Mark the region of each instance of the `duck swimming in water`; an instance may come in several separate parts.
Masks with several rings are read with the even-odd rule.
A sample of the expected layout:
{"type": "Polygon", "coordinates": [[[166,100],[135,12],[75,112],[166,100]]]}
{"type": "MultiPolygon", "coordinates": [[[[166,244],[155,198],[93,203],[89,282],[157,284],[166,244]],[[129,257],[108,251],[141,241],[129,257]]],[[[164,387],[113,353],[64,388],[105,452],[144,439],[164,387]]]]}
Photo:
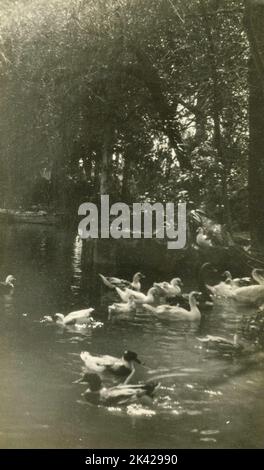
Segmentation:
{"type": "Polygon", "coordinates": [[[203,227],[199,227],[197,230],[196,243],[199,248],[209,248],[213,246],[213,244],[210,238],[206,235],[204,230],[203,227]]]}
{"type": "Polygon", "coordinates": [[[207,335],[206,337],[202,338],[197,338],[206,348],[207,350],[211,350],[216,351],[225,355],[232,355],[240,353],[243,351],[244,347],[241,343],[238,342],[238,335],[235,334],[233,340],[230,340],[219,336],[207,335]]]}
{"type": "Polygon", "coordinates": [[[154,398],[155,391],[159,388],[160,384],[156,382],[151,382],[133,385],[129,384],[123,384],[108,388],[103,386],[101,378],[95,373],[85,374],[85,376],[82,380],[89,384],[89,388],[82,394],[88,402],[94,405],[113,406],[122,405],[126,405],[140,402],[146,398],[150,401],[154,398]]]}
{"type": "Polygon", "coordinates": [[[93,356],[88,352],[81,352],[80,356],[85,365],[85,368],[89,371],[100,373],[109,372],[117,376],[126,376],[130,374],[134,371],[134,363],[141,364],[141,362],[135,352],[127,350],[123,354],[122,358],[118,358],[111,356],[107,355],[97,356],[93,356]]]}
{"type": "Polygon", "coordinates": [[[94,308],[87,308],[89,309],[85,309],[71,312],[65,316],[61,313],[57,313],[52,316],[46,316],[44,317],[44,321],[51,322],[55,322],[55,323],[63,326],[78,325],[88,324],[92,322],[93,320],[92,316],[90,315],[94,312],[94,308]]]}
{"type": "Polygon", "coordinates": [[[5,280],[6,281],[0,282],[0,295],[11,294],[9,293],[13,292],[15,286],[14,285],[16,278],[12,275],[8,275],[5,280]]]}
{"type": "Polygon", "coordinates": [[[251,275],[254,281],[261,285],[264,284],[264,281],[263,270],[257,269],[256,268],[252,270],[252,274],[251,275]]]}
{"type": "Polygon", "coordinates": [[[264,303],[264,284],[260,284],[262,285],[252,285],[238,288],[233,291],[230,297],[240,304],[262,307],[264,303]]]}
{"type": "Polygon", "coordinates": [[[162,305],[155,307],[145,304],[142,306],[147,310],[151,312],[160,319],[179,321],[177,320],[198,321],[201,319],[201,314],[197,304],[196,296],[200,296],[200,293],[194,291],[189,294],[189,300],[190,310],[177,306],[166,305],[162,305]]]}
{"type": "Polygon", "coordinates": [[[112,315],[118,316],[118,315],[122,316],[129,315],[135,312],[136,308],[135,297],[134,295],[130,295],[128,302],[120,303],[115,303],[109,306],[108,309],[109,316],[108,319],[110,320],[112,317],[112,315]]]}
{"type": "Polygon", "coordinates": [[[206,284],[206,287],[211,294],[215,297],[232,297],[233,293],[237,288],[230,283],[232,282],[228,279],[224,280],[226,281],[222,281],[216,285],[212,285],[206,284]]]}
{"type": "Polygon", "coordinates": [[[154,287],[153,287],[148,290],[148,291],[146,295],[140,292],[137,292],[132,290],[128,288],[122,291],[121,289],[117,288],[116,289],[117,292],[123,301],[125,302],[129,301],[129,299],[132,295],[134,298],[134,302],[138,305],[146,303],[147,304],[154,304],[160,296],[159,292],[158,294],[158,289],[154,287]]]}
{"type": "Polygon", "coordinates": [[[113,289],[117,287],[121,288],[125,288],[128,287],[136,291],[140,291],[141,289],[141,279],[145,278],[145,276],[139,272],[133,276],[132,282],[114,277],[106,277],[101,274],[99,274],[100,277],[105,285],[110,288],[113,289]]]}
{"type": "Polygon", "coordinates": [[[236,288],[249,285],[251,284],[251,278],[249,277],[235,278],[234,280],[233,278],[230,271],[225,271],[223,274],[224,279],[226,284],[229,284],[231,287],[236,288]]]}
{"type": "Polygon", "coordinates": [[[166,297],[167,298],[173,298],[181,295],[181,288],[183,285],[182,280],[179,278],[174,278],[169,282],[171,283],[166,282],[156,283],[153,284],[154,287],[158,287],[161,291],[162,295],[166,297]]]}

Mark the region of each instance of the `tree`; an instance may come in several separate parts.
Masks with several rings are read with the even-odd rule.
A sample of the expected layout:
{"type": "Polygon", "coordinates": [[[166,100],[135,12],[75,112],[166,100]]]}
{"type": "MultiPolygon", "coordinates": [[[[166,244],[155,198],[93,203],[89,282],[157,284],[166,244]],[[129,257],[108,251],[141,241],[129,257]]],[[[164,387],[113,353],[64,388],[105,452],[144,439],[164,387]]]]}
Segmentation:
{"type": "Polygon", "coordinates": [[[259,0],[246,0],[245,22],[250,44],[249,77],[249,88],[250,92],[249,107],[249,125],[250,135],[249,158],[249,198],[250,220],[251,235],[254,245],[258,247],[263,247],[264,241],[264,138],[264,3],[259,0]]]}

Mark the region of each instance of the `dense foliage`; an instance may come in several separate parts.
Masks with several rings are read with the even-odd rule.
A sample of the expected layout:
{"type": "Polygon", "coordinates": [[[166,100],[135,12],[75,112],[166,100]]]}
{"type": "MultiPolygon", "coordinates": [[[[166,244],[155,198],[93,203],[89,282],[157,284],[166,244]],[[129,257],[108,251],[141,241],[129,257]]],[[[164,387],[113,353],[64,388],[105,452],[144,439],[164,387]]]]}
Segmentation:
{"type": "Polygon", "coordinates": [[[80,201],[97,198],[99,194],[110,193],[114,200],[187,200],[194,205],[205,207],[211,214],[228,223],[234,222],[243,228],[247,226],[248,94],[248,69],[249,47],[244,21],[244,2],[236,0],[65,0],[2,0],[0,11],[0,80],[1,88],[0,111],[0,206],[15,206],[36,203],[75,210],[80,201]]]}

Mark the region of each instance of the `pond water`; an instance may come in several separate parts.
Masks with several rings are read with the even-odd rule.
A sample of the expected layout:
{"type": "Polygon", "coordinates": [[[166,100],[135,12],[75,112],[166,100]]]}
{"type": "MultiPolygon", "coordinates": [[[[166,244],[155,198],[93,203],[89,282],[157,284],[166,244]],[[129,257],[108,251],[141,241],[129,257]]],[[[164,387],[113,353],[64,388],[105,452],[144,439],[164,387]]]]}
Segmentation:
{"type": "MultiPolygon", "coordinates": [[[[84,257],[82,243],[76,236],[66,231],[46,227],[26,225],[0,226],[0,278],[12,272],[17,279],[17,286],[13,297],[0,297],[0,448],[249,448],[264,448],[263,355],[250,364],[242,356],[235,359],[217,357],[200,348],[197,337],[208,334],[221,335],[230,338],[241,330],[242,318],[253,313],[238,308],[229,302],[218,303],[212,311],[203,312],[203,318],[200,324],[160,322],[148,314],[138,313],[134,320],[114,322],[107,321],[107,305],[114,300],[113,293],[101,284],[97,271],[130,278],[134,271],[129,267],[119,269],[112,263],[111,253],[100,256],[102,265],[105,256],[106,267],[84,257]],[[108,354],[120,356],[125,349],[136,351],[146,367],[137,366],[136,381],[159,377],[162,386],[152,407],[98,408],[85,403],[81,395],[86,386],[73,384],[81,373],[80,351],[87,350],[94,354],[108,354]],[[96,318],[103,322],[102,328],[79,330],[40,323],[43,315],[59,312],[63,313],[93,305],[96,309],[96,318]]],[[[143,258],[139,269],[147,275],[143,288],[145,290],[156,280],[166,280],[150,269],[151,259],[145,271],[143,258]]],[[[197,285],[195,279],[175,268],[175,274],[181,274],[187,290],[197,285]]]]}

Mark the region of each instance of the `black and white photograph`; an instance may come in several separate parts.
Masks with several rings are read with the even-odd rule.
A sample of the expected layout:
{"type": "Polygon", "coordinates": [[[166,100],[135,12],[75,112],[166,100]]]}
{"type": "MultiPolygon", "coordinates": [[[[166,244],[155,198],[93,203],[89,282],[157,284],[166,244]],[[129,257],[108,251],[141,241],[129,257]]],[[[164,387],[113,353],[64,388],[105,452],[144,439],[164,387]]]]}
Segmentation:
{"type": "Polygon", "coordinates": [[[264,449],[264,13],[264,0],[0,0],[0,450],[64,449],[86,451],[85,465],[101,464],[119,469],[121,463],[178,465],[177,450],[264,449]],[[112,457],[106,450],[130,450],[130,461],[112,457]],[[144,458],[137,451],[149,451],[144,458]]]}

